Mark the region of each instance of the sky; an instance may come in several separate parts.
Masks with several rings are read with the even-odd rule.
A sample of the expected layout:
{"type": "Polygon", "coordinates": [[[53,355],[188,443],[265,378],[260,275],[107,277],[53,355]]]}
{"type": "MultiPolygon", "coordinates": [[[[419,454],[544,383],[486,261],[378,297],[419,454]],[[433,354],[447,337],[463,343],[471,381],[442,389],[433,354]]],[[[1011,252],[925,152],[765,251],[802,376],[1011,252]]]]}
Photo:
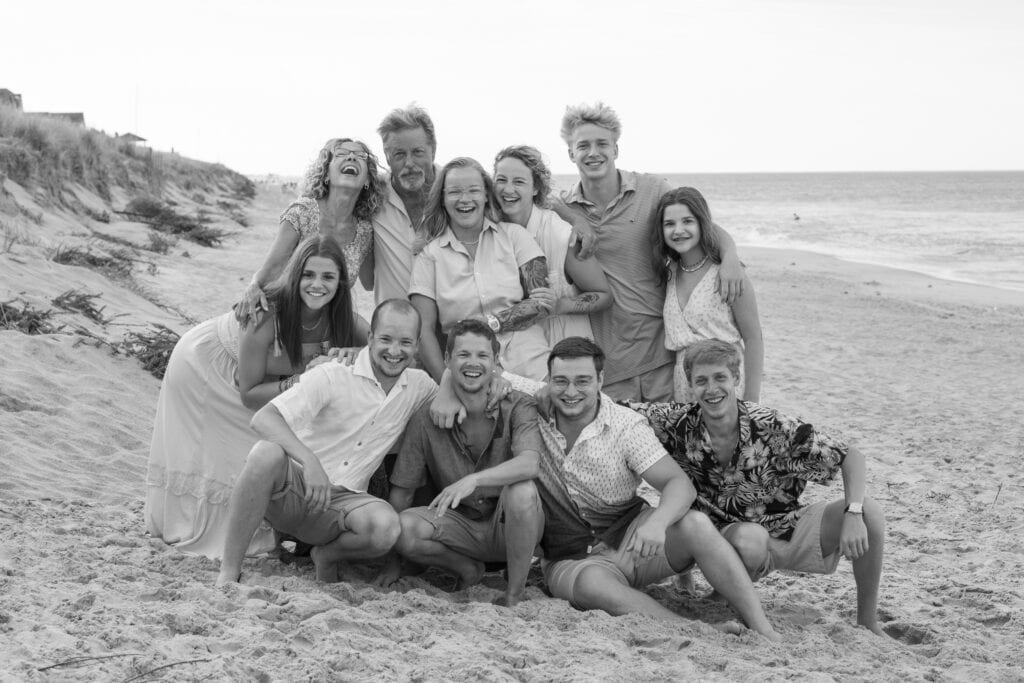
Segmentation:
{"type": "Polygon", "coordinates": [[[918,170],[995,170],[1024,168],[1024,1],[1020,0],[528,0],[494,3],[485,0],[179,1],[171,3],[2,0],[0,15],[0,87],[22,94],[26,111],[81,111],[89,126],[111,133],[135,132],[153,147],[224,165],[248,174],[300,175],[328,137],[356,137],[383,153],[376,127],[388,111],[415,101],[431,113],[438,135],[437,160],[470,155],[489,167],[496,151],[509,144],[531,144],[541,149],[555,173],[575,172],[557,132],[566,105],[601,100],[615,108],[623,123],[618,166],[626,169],[660,173],[918,170]]]}

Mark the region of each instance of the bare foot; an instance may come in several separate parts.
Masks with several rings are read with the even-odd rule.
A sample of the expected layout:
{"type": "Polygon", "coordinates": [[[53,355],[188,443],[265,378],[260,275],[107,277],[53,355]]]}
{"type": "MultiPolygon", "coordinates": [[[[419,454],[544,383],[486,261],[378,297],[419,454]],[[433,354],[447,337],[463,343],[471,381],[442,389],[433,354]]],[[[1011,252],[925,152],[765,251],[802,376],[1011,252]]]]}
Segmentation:
{"type": "Polygon", "coordinates": [[[484,562],[471,562],[465,571],[458,573],[458,577],[452,592],[457,592],[463,590],[479,583],[484,575],[486,568],[484,562]]]}
{"type": "Polygon", "coordinates": [[[328,559],[324,557],[325,552],[323,548],[314,546],[310,552],[310,556],[314,564],[316,571],[316,579],[321,582],[328,583],[335,583],[340,581],[339,567],[339,563],[328,559]]]}
{"type": "Polygon", "coordinates": [[[524,591],[516,594],[507,593],[495,599],[492,603],[499,606],[512,608],[521,602],[527,599],[524,591]]]}
{"type": "Polygon", "coordinates": [[[224,570],[221,570],[215,583],[215,587],[223,587],[231,584],[240,583],[241,575],[240,573],[225,572],[224,570]]]}

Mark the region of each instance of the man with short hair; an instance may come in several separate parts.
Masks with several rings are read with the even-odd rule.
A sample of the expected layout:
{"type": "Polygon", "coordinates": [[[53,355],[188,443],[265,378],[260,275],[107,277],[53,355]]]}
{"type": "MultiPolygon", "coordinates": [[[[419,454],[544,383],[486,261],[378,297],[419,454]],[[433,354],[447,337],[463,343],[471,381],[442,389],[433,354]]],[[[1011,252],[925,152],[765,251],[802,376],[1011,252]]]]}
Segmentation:
{"type": "MultiPolygon", "coordinates": [[[[470,319],[456,322],[448,334],[445,360],[453,391],[466,410],[465,419],[448,430],[436,427],[431,420],[429,406],[422,407],[409,423],[391,479],[390,503],[400,514],[402,532],[395,547],[398,554],[421,565],[439,566],[457,574],[460,588],[474,585],[483,575],[486,562],[507,562],[507,589],[500,603],[511,607],[524,599],[526,581],[533,555],[543,529],[541,503],[533,480],[538,472],[541,445],[535,399],[525,394],[512,391],[493,411],[487,410],[487,393],[499,349],[499,341],[486,322],[470,319]],[[430,483],[440,493],[426,507],[409,507],[417,489],[430,483]]],[[[388,585],[398,579],[401,569],[396,555],[382,574],[381,584],[388,585]]]]}
{"type": "MultiPolygon", "coordinates": [[[[613,109],[602,102],[566,107],[560,133],[579,172],[579,181],[553,203],[554,210],[584,238],[584,251],[592,251],[606,273],[613,300],[612,307],[590,316],[595,339],[607,355],[605,393],[617,400],[669,401],[673,396],[674,353],[665,348],[663,314],[665,290],[652,260],[650,236],[659,198],[672,187],[661,177],[616,169],[621,122],[613,109]]],[[[716,226],[722,248],[721,284],[725,298],[732,301],[742,285],[742,272],[732,237],[716,226]]]]}
{"type": "Polygon", "coordinates": [[[717,340],[705,340],[689,346],[684,355],[684,369],[697,401],[685,404],[630,404],[633,409],[648,417],[673,457],[693,481],[697,491],[696,508],[707,514],[737,551],[754,581],[776,569],[818,573],[834,573],[841,555],[851,558],[857,590],[857,623],[882,636],[877,619],[877,602],[883,555],[885,522],[880,505],[865,496],[865,458],[858,450],[797,419],[791,419],[770,408],[736,399],[741,356],[733,345],[717,340]],[[840,470],[843,476],[844,499],[804,505],[799,499],[808,481],[827,485],[840,470]]]}
{"type": "Polygon", "coordinates": [[[254,415],[251,426],[263,439],[253,447],[231,494],[228,513],[228,531],[217,585],[238,582],[248,542],[263,517],[274,529],[314,546],[311,554],[319,581],[338,581],[338,562],[382,557],[391,549],[400,532],[397,513],[384,501],[366,493],[367,483],[392,445],[396,442],[411,415],[436,395],[436,385],[424,371],[408,368],[417,351],[420,326],[419,315],[406,299],[384,301],[373,313],[367,347],[360,351],[352,366],[328,361],[302,374],[300,382],[270,401],[254,415]]]}
{"type": "MultiPolygon", "coordinates": [[[[692,483],[666,452],[642,416],[614,403],[601,391],[604,374],[602,349],[586,338],[569,337],[556,344],[550,354],[548,391],[552,417],[538,421],[543,442],[538,481],[545,515],[543,572],[550,592],[582,609],[601,609],[616,615],[636,612],[666,619],[683,618],[638,589],[697,565],[715,588],[729,601],[750,628],[773,639],[778,637],[766,617],[742,563],[705,514],[689,508],[696,495],[692,483]],[[658,506],[652,507],[634,493],[642,478],[662,493],[658,506]]],[[[533,394],[542,384],[506,374],[516,388],[533,394]]]]}
{"type": "Polygon", "coordinates": [[[422,246],[419,230],[427,195],[436,175],[434,163],[436,144],[434,125],[426,110],[414,104],[393,110],[382,121],[378,129],[390,171],[386,204],[373,216],[374,236],[373,269],[362,269],[362,286],[374,291],[376,303],[392,298],[406,298],[415,254],[422,246]],[[365,276],[370,272],[374,275],[372,280],[365,276]]]}

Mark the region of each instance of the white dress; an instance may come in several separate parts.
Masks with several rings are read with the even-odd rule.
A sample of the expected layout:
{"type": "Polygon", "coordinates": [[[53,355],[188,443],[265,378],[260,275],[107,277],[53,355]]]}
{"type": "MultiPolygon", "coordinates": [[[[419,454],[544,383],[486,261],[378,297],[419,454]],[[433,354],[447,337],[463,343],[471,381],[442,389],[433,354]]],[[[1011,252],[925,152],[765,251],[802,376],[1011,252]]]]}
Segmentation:
{"type": "MultiPolygon", "coordinates": [[[[159,394],[146,479],[145,523],[148,532],[183,551],[216,559],[221,557],[226,537],[226,518],[228,501],[236,478],[258,436],[249,426],[253,411],[243,406],[236,382],[239,330],[233,311],[197,325],[182,336],[173,350],[159,394]]],[[[249,546],[247,554],[254,555],[274,549],[274,536],[269,526],[262,521],[249,546]]]]}
{"type": "Polygon", "coordinates": [[[683,365],[684,350],[699,340],[718,339],[737,346],[741,356],[740,383],[736,393],[739,398],[743,397],[744,375],[742,362],[744,345],[731,308],[714,289],[720,266],[712,263],[694,289],[684,309],[680,307],[676,289],[677,265],[674,261],[670,266],[670,270],[663,312],[665,331],[665,347],[676,352],[676,362],[674,372],[674,399],[678,402],[693,401],[695,397],[689,387],[683,365]]]}

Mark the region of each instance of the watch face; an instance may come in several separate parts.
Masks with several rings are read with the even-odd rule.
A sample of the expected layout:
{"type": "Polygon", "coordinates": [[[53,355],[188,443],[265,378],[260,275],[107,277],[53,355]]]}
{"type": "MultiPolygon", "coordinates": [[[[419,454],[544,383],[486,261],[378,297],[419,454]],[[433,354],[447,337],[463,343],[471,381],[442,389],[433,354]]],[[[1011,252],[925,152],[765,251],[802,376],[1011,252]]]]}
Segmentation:
{"type": "Polygon", "coordinates": [[[862,514],[863,510],[861,503],[850,503],[847,507],[845,511],[856,514],[862,514]]]}

